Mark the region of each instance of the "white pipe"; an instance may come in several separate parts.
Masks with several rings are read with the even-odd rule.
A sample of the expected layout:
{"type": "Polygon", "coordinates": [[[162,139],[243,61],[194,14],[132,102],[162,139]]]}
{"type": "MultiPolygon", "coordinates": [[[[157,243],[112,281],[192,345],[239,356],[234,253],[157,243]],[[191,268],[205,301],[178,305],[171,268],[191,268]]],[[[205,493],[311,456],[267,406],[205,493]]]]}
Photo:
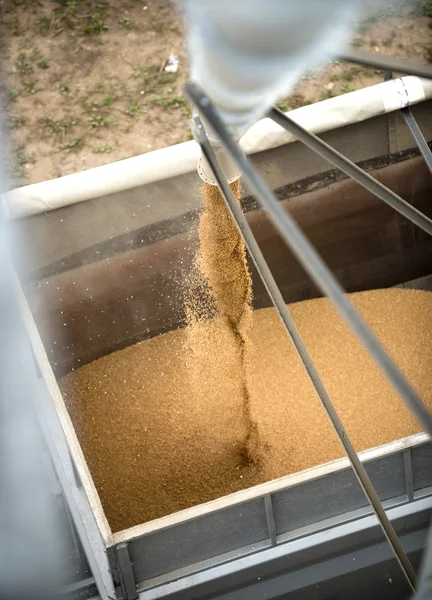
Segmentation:
{"type": "MultiPolygon", "coordinates": [[[[117,162],[47,181],[18,188],[3,195],[5,215],[10,218],[21,218],[45,212],[94,198],[104,196],[195,171],[200,152],[195,141],[189,141],[117,162]]],[[[379,84],[291,111],[289,116],[308,130],[316,134],[361,121],[410,105],[432,98],[432,81],[416,77],[408,76],[379,84]]],[[[269,119],[263,119],[252,126],[239,142],[245,154],[251,154],[280,146],[295,141],[294,137],[269,119]]]]}

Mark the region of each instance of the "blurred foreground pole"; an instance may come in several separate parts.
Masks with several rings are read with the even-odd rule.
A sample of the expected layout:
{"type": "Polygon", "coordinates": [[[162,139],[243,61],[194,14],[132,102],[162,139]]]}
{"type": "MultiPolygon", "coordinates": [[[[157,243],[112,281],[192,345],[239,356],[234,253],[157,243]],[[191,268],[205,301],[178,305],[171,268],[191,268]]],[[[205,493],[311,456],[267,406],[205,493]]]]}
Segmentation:
{"type": "MultiPolygon", "coordinates": [[[[20,316],[16,300],[13,294],[11,265],[9,256],[11,240],[7,224],[3,218],[0,205],[0,600],[58,600],[62,561],[61,542],[57,520],[56,501],[46,466],[46,452],[37,419],[35,397],[41,388],[36,365],[28,337],[20,316]]],[[[0,194],[4,190],[5,140],[0,138],[0,194]]]]}

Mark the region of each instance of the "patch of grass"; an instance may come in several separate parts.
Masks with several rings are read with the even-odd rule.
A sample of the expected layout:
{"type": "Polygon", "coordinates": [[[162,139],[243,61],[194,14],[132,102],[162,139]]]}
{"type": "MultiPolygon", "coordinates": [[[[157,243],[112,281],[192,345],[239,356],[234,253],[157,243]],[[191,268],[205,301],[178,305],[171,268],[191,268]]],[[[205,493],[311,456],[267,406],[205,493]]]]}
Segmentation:
{"type": "Polygon", "coordinates": [[[62,29],[66,28],[72,30],[76,28],[78,24],[78,21],[75,16],[75,11],[70,9],[66,8],[66,10],[56,12],[55,17],[52,22],[51,27],[56,29],[58,32],[62,29]]]}
{"type": "Polygon", "coordinates": [[[126,107],[126,112],[127,114],[135,119],[137,119],[140,113],[140,112],[142,105],[140,102],[136,102],[131,104],[126,107]]]}
{"type": "Polygon", "coordinates": [[[78,124],[78,119],[72,117],[68,117],[56,120],[47,117],[40,119],[40,122],[46,130],[47,129],[50,133],[57,134],[68,131],[78,124]]]}
{"type": "Polygon", "coordinates": [[[288,103],[281,103],[280,105],[279,103],[277,107],[283,112],[287,112],[292,109],[291,108],[288,103]]]}
{"type": "Polygon", "coordinates": [[[39,16],[36,22],[37,25],[41,34],[45,34],[49,31],[51,22],[50,18],[46,15],[43,15],[39,16]]]}
{"type": "Polygon", "coordinates": [[[20,127],[24,125],[26,121],[23,115],[13,115],[9,118],[8,123],[9,130],[10,129],[15,129],[20,127]]]}
{"type": "Polygon", "coordinates": [[[30,60],[34,62],[35,61],[39,60],[41,57],[41,55],[38,49],[39,48],[34,47],[30,55],[30,60]]]}
{"type": "Polygon", "coordinates": [[[143,70],[139,65],[135,65],[133,68],[133,75],[136,79],[137,78],[143,75],[143,70]]]}
{"type": "Polygon", "coordinates": [[[124,17],[124,18],[120,20],[120,25],[125,28],[128,29],[133,29],[137,27],[137,24],[133,21],[127,17],[124,17]]]}
{"type": "Polygon", "coordinates": [[[84,139],[81,137],[74,137],[73,139],[60,144],[60,149],[61,151],[72,152],[79,152],[84,146],[84,139]]]}
{"type": "Polygon", "coordinates": [[[96,128],[106,127],[110,127],[116,124],[116,120],[114,118],[110,117],[105,117],[102,115],[93,115],[88,118],[90,123],[91,127],[96,128]]]}
{"type": "Polygon", "coordinates": [[[13,163],[10,166],[10,171],[12,176],[16,178],[23,178],[27,177],[27,173],[25,169],[26,165],[34,163],[34,159],[32,155],[26,154],[24,145],[20,145],[14,153],[13,163]]]}
{"type": "Polygon", "coordinates": [[[48,69],[49,67],[48,59],[46,58],[41,58],[37,63],[38,67],[39,67],[42,69],[48,69]]]}
{"type": "Polygon", "coordinates": [[[101,106],[106,106],[104,107],[110,106],[112,105],[115,99],[115,97],[113,93],[111,93],[103,98],[101,102],[101,106]]]}
{"type": "Polygon", "coordinates": [[[189,104],[187,102],[183,107],[183,112],[184,116],[188,118],[192,118],[192,110],[189,104]]]}
{"type": "Polygon", "coordinates": [[[24,89],[27,94],[32,95],[33,95],[42,90],[42,88],[37,85],[37,80],[35,79],[28,79],[24,81],[24,89]]]}
{"type": "Polygon", "coordinates": [[[346,69],[341,72],[333,74],[330,78],[330,81],[333,82],[339,81],[341,80],[352,81],[354,77],[362,75],[373,76],[374,72],[370,70],[365,69],[361,67],[354,66],[346,69]]]}
{"type": "Polygon", "coordinates": [[[94,147],[92,152],[97,154],[100,153],[110,153],[112,150],[111,146],[107,145],[103,145],[103,146],[94,147]]]}
{"type": "Polygon", "coordinates": [[[99,12],[95,12],[90,17],[90,24],[83,29],[83,33],[87,35],[97,35],[107,31],[108,29],[107,25],[104,22],[99,12]]]}
{"type": "Polygon", "coordinates": [[[24,150],[24,146],[20,146],[17,150],[15,154],[16,157],[16,161],[19,166],[23,166],[29,162],[30,162],[31,158],[30,156],[25,154],[24,150]]]}
{"type": "Polygon", "coordinates": [[[108,90],[103,83],[98,83],[95,88],[87,93],[82,100],[84,108],[88,111],[96,112],[106,107],[112,106],[112,105],[116,99],[116,95],[115,90],[117,85],[115,81],[111,81],[110,85],[108,90]],[[103,97],[101,98],[94,99],[94,95],[103,95],[103,97]]]}
{"type": "Polygon", "coordinates": [[[29,61],[28,62],[27,57],[25,53],[19,53],[18,56],[17,60],[15,64],[16,69],[19,75],[24,76],[24,75],[28,75],[33,72],[33,67],[29,61]]]}
{"type": "Polygon", "coordinates": [[[68,85],[66,84],[60,84],[59,83],[58,88],[61,94],[65,94],[69,93],[70,89],[68,85]]]}
{"type": "Polygon", "coordinates": [[[334,95],[332,91],[330,90],[325,90],[320,93],[320,95],[319,100],[321,101],[329,99],[334,97],[334,95]]]}
{"type": "Polygon", "coordinates": [[[182,96],[176,95],[168,97],[162,93],[155,98],[151,99],[152,104],[160,106],[165,109],[177,109],[185,106],[187,103],[186,99],[182,96]]]}
{"type": "Polygon", "coordinates": [[[65,3],[68,9],[74,12],[78,7],[80,3],[80,0],[66,0],[65,3]]]}
{"type": "Polygon", "coordinates": [[[352,92],[356,90],[357,89],[348,83],[345,82],[341,84],[340,89],[343,94],[352,92]]]}
{"type": "Polygon", "coordinates": [[[20,50],[27,49],[31,46],[31,43],[28,37],[26,36],[24,36],[19,42],[19,48],[20,50]]]}
{"type": "Polygon", "coordinates": [[[13,88],[14,89],[9,90],[9,101],[11,102],[15,102],[19,94],[17,89],[13,88]]]}
{"type": "Polygon", "coordinates": [[[352,79],[356,76],[361,75],[364,71],[363,67],[353,66],[343,71],[341,75],[341,79],[344,79],[348,81],[352,81],[352,79]]]}

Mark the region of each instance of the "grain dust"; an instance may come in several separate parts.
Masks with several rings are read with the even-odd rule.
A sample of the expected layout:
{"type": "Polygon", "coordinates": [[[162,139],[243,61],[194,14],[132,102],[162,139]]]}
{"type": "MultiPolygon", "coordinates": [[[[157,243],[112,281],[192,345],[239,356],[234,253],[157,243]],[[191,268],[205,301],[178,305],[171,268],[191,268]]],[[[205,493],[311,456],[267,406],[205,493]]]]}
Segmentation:
{"type": "MultiPolygon", "coordinates": [[[[204,331],[214,348],[202,382],[205,393],[198,398],[191,392],[190,377],[185,367],[184,350],[189,328],[181,329],[147,340],[104,357],[65,376],[60,385],[110,525],[116,531],[341,457],[343,452],[331,426],[274,309],[253,311],[249,333],[251,342],[248,364],[251,415],[259,428],[261,444],[267,448],[259,469],[254,465],[241,465],[232,449],[232,436],[230,398],[238,389],[237,372],[224,360],[219,361],[233,337],[220,320],[214,319],[200,323],[204,331]]],[[[289,305],[290,310],[357,451],[393,441],[420,431],[418,424],[326,299],[317,299],[289,305]]],[[[432,292],[390,289],[352,294],[352,301],[416,389],[425,403],[432,409],[432,380],[430,370],[432,362],[432,292]]]]}

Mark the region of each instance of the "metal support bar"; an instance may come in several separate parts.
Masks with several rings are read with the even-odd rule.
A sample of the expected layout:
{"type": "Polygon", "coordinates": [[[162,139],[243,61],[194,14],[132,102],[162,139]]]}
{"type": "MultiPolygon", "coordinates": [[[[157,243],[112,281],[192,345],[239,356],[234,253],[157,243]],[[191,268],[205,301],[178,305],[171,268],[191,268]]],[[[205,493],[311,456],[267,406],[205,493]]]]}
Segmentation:
{"type": "Polygon", "coordinates": [[[385,202],[395,210],[432,236],[432,220],[419,211],[360,168],[354,163],[348,159],[315,135],[299,125],[282,112],[273,107],[269,113],[269,117],[284,129],[288,131],[308,147],[320,156],[341,170],[361,185],[371,193],[375,195],[385,202]]]}
{"type": "Polygon", "coordinates": [[[213,105],[196,83],[189,83],[184,89],[197,110],[203,115],[243,174],[245,180],[250,188],[257,196],[258,201],[264,206],[276,228],[306,271],[322,291],[331,300],[335,307],[371,355],[386,377],[427,432],[432,436],[432,416],[424,405],[414,389],[389,356],[381,344],[346,297],[345,292],[309,241],[288,213],[283,210],[273,192],[256,172],[232,138],[213,105]]]}
{"type": "Polygon", "coordinates": [[[264,496],[264,501],[266,517],[270,541],[272,546],[277,546],[277,537],[275,521],[273,508],[272,499],[271,495],[264,496]]]}
{"type": "Polygon", "coordinates": [[[281,293],[265,260],[243,213],[235,198],[233,193],[224,176],[199,118],[195,117],[196,132],[199,144],[212,169],[226,203],[245,241],[246,245],[269,295],[296,350],[302,362],[308,376],[321,402],[349,459],[358,481],[374,512],[410,586],[414,591],[416,579],[415,571],[406,555],[369,478],[366,471],[355,450],[311,358],[300,334],[287,308],[281,293]]]}
{"type": "Polygon", "coordinates": [[[409,448],[404,451],[403,455],[404,469],[404,473],[406,493],[408,500],[411,501],[414,499],[414,486],[412,465],[411,450],[409,448]]]}
{"type": "Polygon", "coordinates": [[[126,600],[134,600],[138,598],[135,579],[133,572],[129,553],[127,543],[123,542],[116,546],[116,550],[118,570],[121,580],[121,586],[126,600]]]}
{"type": "Polygon", "coordinates": [[[409,106],[401,109],[400,112],[401,112],[405,122],[409,128],[414,138],[430,172],[432,173],[432,152],[429,147],[427,142],[422,133],[409,106]]]}
{"type": "Polygon", "coordinates": [[[340,60],[368,66],[379,69],[427,78],[432,79],[432,69],[427,65],[413,61],[409,61],[388,56],[359,51],[355,51],[347,49],[336,57],[340,60]]]}

